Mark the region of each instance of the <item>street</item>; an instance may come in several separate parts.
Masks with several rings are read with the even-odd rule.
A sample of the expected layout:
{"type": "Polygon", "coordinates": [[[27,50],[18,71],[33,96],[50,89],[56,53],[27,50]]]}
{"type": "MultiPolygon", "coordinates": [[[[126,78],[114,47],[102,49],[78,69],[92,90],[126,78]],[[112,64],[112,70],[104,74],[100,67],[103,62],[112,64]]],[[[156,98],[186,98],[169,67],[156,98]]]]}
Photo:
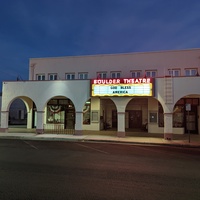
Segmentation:
{"type": "Polygon", "coordinates": [[[196,148],[169,147],[167,146],[148,146],[124,144],[76,142],[55,142],[35,141],[13,140],[0,140],[0,199],[4,200],[44,200],[65,199],[69,200],[74,199],[86,200],[93,199],[108,200],[106,199],[122,200],[136,200],[157,200],[174,200],[200,200],[200,149],[196,148]]]}

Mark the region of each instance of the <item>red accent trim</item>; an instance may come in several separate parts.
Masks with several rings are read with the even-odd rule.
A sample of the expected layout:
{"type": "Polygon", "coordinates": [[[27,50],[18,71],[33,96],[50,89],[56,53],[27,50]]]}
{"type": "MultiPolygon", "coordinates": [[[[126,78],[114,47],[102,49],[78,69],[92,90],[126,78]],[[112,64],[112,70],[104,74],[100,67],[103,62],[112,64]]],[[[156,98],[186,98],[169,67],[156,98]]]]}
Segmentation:
{"type": "Polygon", "coordinates": [[[121,84],[137,84],[144,83],[142,84],[148,83],[146,84],[153,83],[153,79],[151,78],[121,78],[117,79],[117,78],[115,79],[91,79],[91,84],[97,84],[95,85],[104,84],[116,84],[114,85],[121,84]]]}

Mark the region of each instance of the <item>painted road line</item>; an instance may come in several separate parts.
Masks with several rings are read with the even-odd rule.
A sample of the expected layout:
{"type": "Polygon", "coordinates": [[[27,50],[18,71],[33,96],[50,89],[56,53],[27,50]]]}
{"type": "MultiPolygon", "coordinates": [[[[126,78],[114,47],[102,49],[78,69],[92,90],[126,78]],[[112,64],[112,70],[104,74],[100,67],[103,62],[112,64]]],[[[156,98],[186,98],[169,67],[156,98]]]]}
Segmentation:
{"type": "Polygon", "coordinates": [[[78,146],[81,146],[95,151],[106,154],[110,154],[108,152],[104,151],[94,148],[84,145],[76,143],[78,146]]]}
{"type": "Polygon", "coordinates": [[[23,142],[25,143],[31,147],[37,150],[38,150],[38,148],[26,141],[23,142]]]}

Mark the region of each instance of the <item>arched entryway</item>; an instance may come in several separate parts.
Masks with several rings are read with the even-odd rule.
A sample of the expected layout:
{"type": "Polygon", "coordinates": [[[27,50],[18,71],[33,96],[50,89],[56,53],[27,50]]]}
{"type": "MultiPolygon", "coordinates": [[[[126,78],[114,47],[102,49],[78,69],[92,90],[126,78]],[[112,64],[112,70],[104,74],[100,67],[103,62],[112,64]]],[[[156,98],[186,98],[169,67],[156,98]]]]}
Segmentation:
{"type": "Polygon", "coordinates": [[[11,103],[9,111],[9,121],[8,123],[9,127],[26,127],[27,125],[27,111],[26,106],[22,99],[18,99],[20,98],[16,99],[11,103]]]}
{"type": "Polygon", "coordinates": [[[129,131],[134,132],[143,131],[148,128],[146,126],[148,122],[148,98],[134,97],[129,102],[126,107],[125,116],[125,125],[126,131],[131,132],[129,131]]]}
{"type": "Polygon", "coordinates": [[[200,95],[188,95],[179,99],[174,106],[173,113],[173,123],[174,133],[179,133],[186,134],[190,133],[194,134],[198,134],[199,132],[199,99],[200,95]]]}
{"type": "Polygon", "coordinates": [[[68,98],[61,96],[57,96],[52,98],[47,102],[46,107],[46,113],[44,123],[44,131],[47,132],[47,130],[51,131],[55,131],[54,130],[58,133],[60,132],[58,131],[69,130],[74,130],[75,126],[75,107],[72,101],[68,98]]]}
{"type": "Polygon", "coordinates": [[[35,114],[37,109],[34,103],[29,97],[22,96],[14,99],[8,104],[8,132],[13,132],[11,131],[20,132],[33,132],[36,130],[34,130],[36,126],[36,119],[35,114]]]}
{"type": "Polygon", "coordinates": [[[115,104],[111,99],[107,98],[101,98],[100,105],[101,105],[100,118],[101,125],[100,126],[100,130],[117,130],[118,121],[117,116],[117,109],[115,104]]]}

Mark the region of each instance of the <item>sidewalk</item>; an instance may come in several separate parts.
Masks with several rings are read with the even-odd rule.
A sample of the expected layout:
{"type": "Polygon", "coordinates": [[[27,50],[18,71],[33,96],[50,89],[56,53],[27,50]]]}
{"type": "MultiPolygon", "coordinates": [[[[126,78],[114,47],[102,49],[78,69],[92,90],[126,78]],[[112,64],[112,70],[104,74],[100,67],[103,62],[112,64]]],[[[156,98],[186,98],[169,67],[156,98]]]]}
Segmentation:
{"type": "Polygon", "coordinates": [[[190,143],[189,141],[189,137],[187,134],[181,135],[174,135],[174,139],[172,140],[164,140],[163,135],[163,134],[138,133],[128,133],[127,132],[126,137],[118,137],[116,136],[116,132],[110,131],[103,132],[101,131],[84,131],[82,135],[50,134],[38,134],[31,132],[22,132],[20,133],[18,132],[0,133],[0,139],[9,139],[30,140],[34,140],[55,141],[69,141],[90,142],[105,142],[120,143],[133,144],[166,145],[171,146],[192,147],[199,147],[200,149],[200,135],[190,135],[190,143]]]}

